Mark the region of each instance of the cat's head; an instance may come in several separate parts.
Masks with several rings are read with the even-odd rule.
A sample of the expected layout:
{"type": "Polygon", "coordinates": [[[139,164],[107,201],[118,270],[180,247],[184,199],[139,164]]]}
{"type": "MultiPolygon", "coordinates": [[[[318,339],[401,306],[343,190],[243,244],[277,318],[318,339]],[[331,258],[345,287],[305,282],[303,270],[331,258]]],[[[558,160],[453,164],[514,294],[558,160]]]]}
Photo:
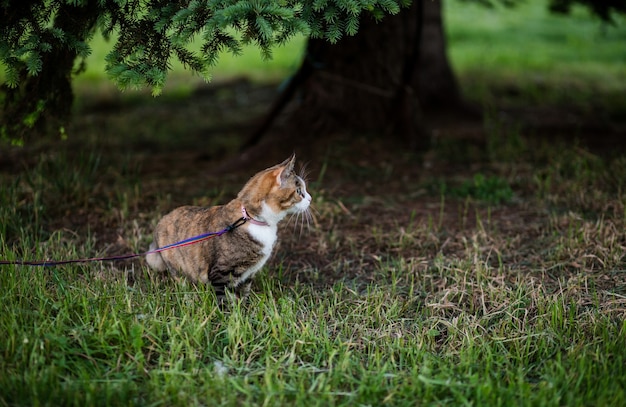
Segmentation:
{"type": "Polygon", "coordinates": [[[297,174],[295,170],[295,154],[281,163],[260,172],[253,176],[239,193],[238,197],[243,203],[250,216],[260,219],[271,224],[276,224],[288,214],[306,212],[311,202],[311,197],[306,188],[306,183],[303,177],[297,174]]]}

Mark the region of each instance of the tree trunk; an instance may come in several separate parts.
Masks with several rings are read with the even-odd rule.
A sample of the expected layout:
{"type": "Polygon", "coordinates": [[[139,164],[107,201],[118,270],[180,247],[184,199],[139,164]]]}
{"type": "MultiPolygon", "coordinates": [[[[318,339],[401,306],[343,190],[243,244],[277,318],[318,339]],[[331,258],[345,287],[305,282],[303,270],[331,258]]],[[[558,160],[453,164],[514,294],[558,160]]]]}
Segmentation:
{"type": "Polygon", "coordinates": [[[19,86],[15,88],[3,87],[0,92],[4,93],[3,109],[0,126],[4,137],[14,141],[21,141],[38,136],[58,133],[59,129],[69,121],[74,97],[71,84],[71,78],[78,52],[67,40],[84,41],[93,31],[100,11],[96,3],[90,3],[85,6],[75,6],[67,3],[58,8],[54,21],[54,27],[65,33],[66,38],[59,39],[49,32],[42,33],[43,40],[51,44],[51,50],[42,54],[41,71],[36,75],[29,75],[24,65],[20,72],[19,86]]]}
{"type": "MultiPolygon", "coordinates": [[[[415,0],[411,6],[394,16],[386,16],[379,23],[369,16],[362,17],[358,34],[351,37],[344,37],[335,45],[319,39],[310,39],[307,45],[306,56],[299,71],[270,116],[274,116],[291,97],[290,92],[298,95],[292,102],[286,125],[288,130],[295,128],[302,137],[304,128],[313,135],[340,129],[374,132],[403,139],[415,148],[424,147],[429,143],[424,130],[423,111],[456,105],[460,102],[459,92],[446,55],[446,44],[442,20],[440,0],[415,0]]],[[[260,132],[251,139],[252,144],[260,139],[260,132]]],[[[267,120],[262,127],[263,131],[268,128],[271,120],[267,120]]]]}

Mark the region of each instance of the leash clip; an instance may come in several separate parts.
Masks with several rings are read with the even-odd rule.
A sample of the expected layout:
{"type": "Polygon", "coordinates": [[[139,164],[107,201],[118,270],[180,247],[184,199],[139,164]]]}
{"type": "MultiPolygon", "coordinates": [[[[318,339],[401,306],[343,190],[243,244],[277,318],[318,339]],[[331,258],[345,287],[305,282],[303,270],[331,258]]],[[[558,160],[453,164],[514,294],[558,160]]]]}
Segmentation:
{"type": "Polygon", "coordinates": [[[226,232],[229,232],[241,226],[246,223],[247,219],[243,217],[240,218],[232,224],[227,226],[226,228],[226,232]]]}

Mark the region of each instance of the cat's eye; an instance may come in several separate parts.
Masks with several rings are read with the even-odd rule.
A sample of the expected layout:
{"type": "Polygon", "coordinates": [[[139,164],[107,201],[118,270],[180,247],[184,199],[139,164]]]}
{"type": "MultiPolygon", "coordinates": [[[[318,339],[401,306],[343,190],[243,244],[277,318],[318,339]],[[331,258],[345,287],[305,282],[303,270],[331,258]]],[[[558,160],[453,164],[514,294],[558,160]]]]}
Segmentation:
{"type": "Polygon", "coordinates": [[[302,197],[302,189],[299,187],[297,187],[296,191],[298,195],[301,195],[302,197]]]}

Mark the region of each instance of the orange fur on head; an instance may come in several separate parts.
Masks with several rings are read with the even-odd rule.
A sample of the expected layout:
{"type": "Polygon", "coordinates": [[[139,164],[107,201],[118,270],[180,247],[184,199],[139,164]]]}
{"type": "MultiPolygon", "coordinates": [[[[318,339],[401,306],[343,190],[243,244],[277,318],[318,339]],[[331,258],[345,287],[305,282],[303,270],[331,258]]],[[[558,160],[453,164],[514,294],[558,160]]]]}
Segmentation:
{"type": "Polygon", "coordinates": [[[295,154],[281,163],[262,171],[251,178],[240,192],[237,197],[242,200],[244,205],[248,211],[253,217],[259,215],[262,210],[262,203],[265,202],[273,211],[277,213],[286,209],[291,206],[285,204],[293,193],[290,189],[295,183],[292,179],[294,176],[293,172],[295,161],[295,154]]]}

